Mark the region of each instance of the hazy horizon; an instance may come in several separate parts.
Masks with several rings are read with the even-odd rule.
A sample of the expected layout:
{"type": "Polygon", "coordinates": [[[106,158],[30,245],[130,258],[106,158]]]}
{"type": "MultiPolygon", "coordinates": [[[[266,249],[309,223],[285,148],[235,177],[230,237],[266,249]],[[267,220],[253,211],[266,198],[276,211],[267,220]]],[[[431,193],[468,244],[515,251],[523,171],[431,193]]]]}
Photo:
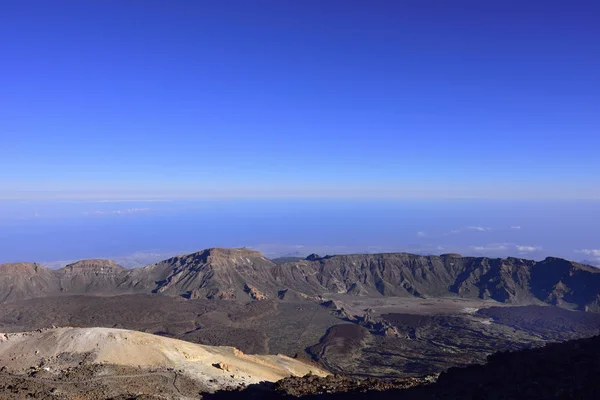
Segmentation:
{"type": "Polygon", "coordinates": [[[321,254],[371,253],[401,251],[422,254],[459,253],[466,256],[513,257],[536,259],[554,256],[600,264],[600,250],[595,239],[600,236],[600,201],[557,201],[456,199],[452,200],[418,199],[390,200],[352,199],[221,199],[148,202],[25,201],[3,201],[0,210],[0,262],[35,261],[57,266],[57,261],[71,261],[86,258],[115,258],[128,266],[148,264],[173,255],[214,247],[249,247],[263,252],[267,257],[290,256],[305,256],[314,252],[321,254]]]}

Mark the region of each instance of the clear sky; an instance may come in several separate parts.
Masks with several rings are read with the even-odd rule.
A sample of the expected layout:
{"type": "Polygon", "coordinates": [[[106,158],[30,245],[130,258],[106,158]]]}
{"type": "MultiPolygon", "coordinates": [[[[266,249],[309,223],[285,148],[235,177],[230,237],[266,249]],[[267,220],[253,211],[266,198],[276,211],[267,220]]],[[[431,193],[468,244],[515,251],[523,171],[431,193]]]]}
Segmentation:
{"type": "Polygon", "coordinates": [[[119,1],[4,0],[0,6],[0,197],[193,197],[212,196],[469,197],[600,198],[600,2],[594,0],[458,1],[280,1],[119,1]]]}

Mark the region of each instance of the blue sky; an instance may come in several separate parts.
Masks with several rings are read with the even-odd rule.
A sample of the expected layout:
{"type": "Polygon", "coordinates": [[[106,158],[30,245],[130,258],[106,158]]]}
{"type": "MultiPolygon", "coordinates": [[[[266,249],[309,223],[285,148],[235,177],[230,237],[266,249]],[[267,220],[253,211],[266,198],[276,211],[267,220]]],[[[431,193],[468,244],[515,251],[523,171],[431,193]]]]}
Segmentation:
{"type": "Polygon", "coordinates": [[[417,197],[600,198],[600,3],[594,1],[203,1],[6,1],[0,3],[0,83],[0,198],[106,198],[249,197],[417,197]]]}

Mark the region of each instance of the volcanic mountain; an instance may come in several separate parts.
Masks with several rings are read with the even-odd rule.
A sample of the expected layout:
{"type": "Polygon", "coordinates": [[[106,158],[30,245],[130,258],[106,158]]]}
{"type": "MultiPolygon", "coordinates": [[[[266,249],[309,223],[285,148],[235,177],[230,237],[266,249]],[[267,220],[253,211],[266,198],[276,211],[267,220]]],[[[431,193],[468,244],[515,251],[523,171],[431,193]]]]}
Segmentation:
{"type": "Polygon", "coordinates": [[[214,248],[183,256],[174,257],[141,269],[133,270],[127,278],[126,284],[137,290],[143,289],[149,292],[183,296],[189,298],[205,298],[231,299],[252,297],[261,300],[267,296],[256,288],[259,287],[272,293],[276,286],[272,273],[275,264],[264,257],[259,252],[244,248],[238,249],[230,249],[214,248]]]}
{"type": "Polygon", "coordinates": [[[273,262],[258,252],[246,248],[234,249],[213,248],[187,255],[174,257],[146,267],[127,270],[108,260],[83,260],[57,270],[49,270],[37,264],[21,263],[0,265],[0,300],[5,301],[65,294],[99,294],[152,293],[190,298],[229,299],[256,299],[317,298],[337,294],[372,297],[386,297],[390,296],[427,298],[455,296],[463,298],[488,299],[514,304],[552,304],[566,308],[600,312],[600,269],[557,258],[549,257],[539,262],[517,258],[463,257],[459,255],[423,256],[405,253],[339,255],[322,257],[312,256],[306,259],[280,263],[273,262]]]}
{"type": "Polygon", "coordinates": [[[122,291],[118,288],[127,274],[127,270],[109,260],[82,260],[57,270],[48,269],[36,263],[22,263],[0,264],[0,297],[1,301],[7,301],[64,294],[115,294],[122,291]]]}
{"type": "Polygon", "coordinates": [[[21,262],[21,263],[0,264],[0,300],[2,302],[26,298],[39,297],[60,293],[60,283],[53,271],[49,270],[38,264],[21,262]]]}

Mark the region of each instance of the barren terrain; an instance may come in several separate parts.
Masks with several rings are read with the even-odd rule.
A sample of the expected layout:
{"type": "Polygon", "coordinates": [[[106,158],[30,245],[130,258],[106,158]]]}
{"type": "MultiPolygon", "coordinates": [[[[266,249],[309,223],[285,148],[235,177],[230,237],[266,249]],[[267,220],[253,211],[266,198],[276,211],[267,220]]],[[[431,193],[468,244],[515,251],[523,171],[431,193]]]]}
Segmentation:
{"type": "Polygon", "coordinates": [[[542,262],[514,259],[463,258],[457,255],[424,257],[402,253],[322,257],[316,256],[276,263],[249,249],[210,249],[197,253],[176,257],[132,272],[106,260],[83,260],[55,272],[27,263],[0,266],[0,332],[7,333],[0,345],[0,388],[13,397],[89,398],[84,393],[89,389],[91,398],[135,398],[139,393],[160,398],[197,398],[198,394],[227,386],[258,385],[260,381],[274,381],[291,374],[330,372],[344,376],[329,383],[338,385],[346,379],[385,379],[397,382],[372,381],[356,383],[356,387],[399,388],[429,382],[423,376],[434,376],[450,369],[485,362],[490,353],[540,347],[549,342],[581,338],[600,334],[598,270],[567,261],[549,258],[542,262]]]}
{"type": "MultiPolygon", "coordinates": [[[[196,393],[213,391],[225,387],[235,387],[267,381],[273,382],[291,375],[303,376],[308,373],[323,376],[328,373],[315,365],[281,355],[248,355],[233,347],[217,346],[206,346],[134,331],[109,328],[55,328],[21,333],[5,333],[0,335],[0,364],[4,366],[3,372],[17,376],[34,376],[42,381],[50,381],[69,374],[81,375],[80,367],[85,367],[87,371],[100,367],[90,380],[99,380],[111,375],[105,367],[110,366],[114,367],[137,368],[135,372],[124,374],[111,374],[122,378],[140,378],[164,376],[176,369],[183,378],[195,383],[196,393]]],[[[74,383],[78,381],[61,379],[63,384],[74,383]]],[[[147,395],[153,393],[146,390],[147,395]]]]}

